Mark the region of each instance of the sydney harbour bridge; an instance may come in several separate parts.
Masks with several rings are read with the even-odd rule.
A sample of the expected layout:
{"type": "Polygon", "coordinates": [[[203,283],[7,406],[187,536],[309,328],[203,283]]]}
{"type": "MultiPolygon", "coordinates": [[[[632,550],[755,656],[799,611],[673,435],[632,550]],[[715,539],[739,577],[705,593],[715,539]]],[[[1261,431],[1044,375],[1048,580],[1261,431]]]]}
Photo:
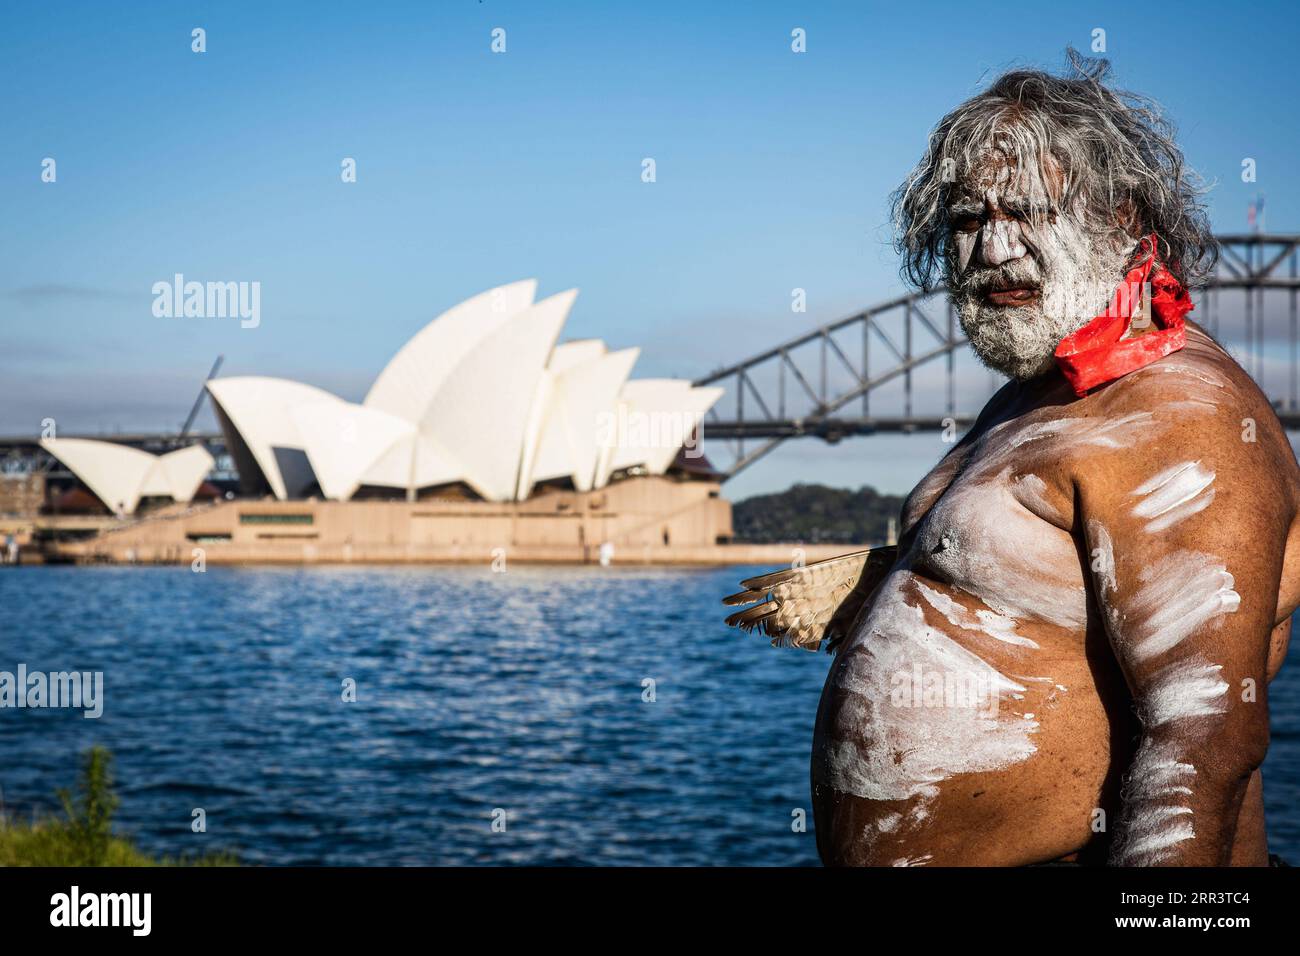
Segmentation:
{"type": "MultiPolygon", "coordinates": [[[[698,379],[694,384],[722,386],[726,392],[703,421],[702,444],[714,467],[730,478],[793,438],[816,438],[832,443],[854,436],[966,428],[1001,381],[977,364],[956,321],[953,307],[941,289],[899,296],[815,328],[698,379]]],[[[1300,235],[1234,234],[1218,236],[1222,251],[1216,273],[1204,289],[1194,292],[1195,310],[1189,317],[1213,334],[1256,379],[1287,428],[1300,431],[1300,413],[1297,297],[1300,292],[1300,235]]],[[[229,461],[221,434],[190,431],[203,396],[202,391],[185,424],[175,433],[84,436],[109,439],[157,453],[202,442],[221,466],[229,461]]],[[[12,474],[56,470],[61,467],[30,437],[0,440],[0,470],[12,474]]]]}
{"type": "MultiPolygon", "coordinates": [[[[727,391],[702,424],[704,446],[715,466],[731,477],[792,438],[813,437],[834,443],[846,437],[967,427],[1001,381],[977,366],[956,321],[953,306],[941,289],[900,296],[815,328],[697,380],[694,384],[723,386],[727,391]]],[[[1222,253],[1215,274],[1205,288],[1193,293],[1195,310],[1188,316],[1221,342],[1262,387],[1287,429],[1299,429],[1297,297],[1300,235],[1234,234],[1218,236],[1222,253]]]]}

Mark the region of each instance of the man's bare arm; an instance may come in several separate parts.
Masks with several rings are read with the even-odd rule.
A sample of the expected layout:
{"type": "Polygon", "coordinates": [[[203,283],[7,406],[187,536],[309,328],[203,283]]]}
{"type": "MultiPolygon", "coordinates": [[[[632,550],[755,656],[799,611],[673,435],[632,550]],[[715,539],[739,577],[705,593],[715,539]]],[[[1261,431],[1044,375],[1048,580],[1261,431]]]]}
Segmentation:
{"type": "Polygon", "coordinates": [[[1188,414],[1185,408],[1156,412],[1163,424],[1147,443],[1108,458],[1095,474],[1080,477],[1078,490],[1096,597],[1114,653],[1127,681],[1141,728],[1139,746],[1123,782],[1121,814],[1110,860],[1119,865],[1225,865],[1229,860],[1239,808],[1251,775],[1264,759],[1269,737],[1266,667],[1286,543],[1295,509],[1282,434],[1267,422],[1254,433],[1243,431],[1242,418],[1272,417],[1245,392],[1230,388],[1217,412],[1188,414]]]}

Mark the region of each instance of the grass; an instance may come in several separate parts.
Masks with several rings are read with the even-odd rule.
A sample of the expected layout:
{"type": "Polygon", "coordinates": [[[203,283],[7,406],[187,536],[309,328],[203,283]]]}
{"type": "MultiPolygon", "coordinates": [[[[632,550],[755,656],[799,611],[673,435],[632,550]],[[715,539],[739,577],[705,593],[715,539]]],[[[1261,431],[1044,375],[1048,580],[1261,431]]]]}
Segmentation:
{"type": "Polygon", "coordinates": [[[120,802],[114,788],[111,753],[101,747],[94,747],[82,754],[75,794],[65,789],[57,792],[65,817],[50,817],[25,825],[9,821],[0,811],[0,866],[92,867],[109,866],[126,867],[149,866],[237,866],[237,859],[229,854],[207,854],[177,859],[152,857],[137,849],[129,839],[112,834],[112,818],[120,802]]]}

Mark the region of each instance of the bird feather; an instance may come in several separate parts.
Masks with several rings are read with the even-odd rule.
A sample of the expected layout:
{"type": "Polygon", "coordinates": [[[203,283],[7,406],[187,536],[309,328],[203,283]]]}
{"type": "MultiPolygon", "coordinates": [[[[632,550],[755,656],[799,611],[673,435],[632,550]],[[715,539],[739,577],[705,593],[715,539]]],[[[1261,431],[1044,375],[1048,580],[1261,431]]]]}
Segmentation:
{"type": "Polygon", "coordinates": [[[769,637],[774,647],[798,647],[815,652],[825,641],[829,652],[835,650],[897,558],[897,547],[892,545],[850,553],[809,565],[779,570],[741,581],[742,591],[724,598],[723,603],[730,606],[752,605],[729,616],[726,623],[746,631],[757,631],[769,637]]]}

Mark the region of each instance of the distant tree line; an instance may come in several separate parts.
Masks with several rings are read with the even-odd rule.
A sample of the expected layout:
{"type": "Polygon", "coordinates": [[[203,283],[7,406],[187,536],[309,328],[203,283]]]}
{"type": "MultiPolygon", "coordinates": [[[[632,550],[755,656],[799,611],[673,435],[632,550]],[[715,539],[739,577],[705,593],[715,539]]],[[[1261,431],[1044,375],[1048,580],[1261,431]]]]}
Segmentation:
{"type": "Polygon", "coordinates": [[[897,522],[903,500],[901,496],[879,494],[873,487],[865,486],[857,490],[828,487],[818,484],[796,484],[784,492],[748,498],[733,505],[733,525],[736,542],[752,543],[791,542],[864,544],[880,544],[886,540],[890,520],[897,522]]]}

